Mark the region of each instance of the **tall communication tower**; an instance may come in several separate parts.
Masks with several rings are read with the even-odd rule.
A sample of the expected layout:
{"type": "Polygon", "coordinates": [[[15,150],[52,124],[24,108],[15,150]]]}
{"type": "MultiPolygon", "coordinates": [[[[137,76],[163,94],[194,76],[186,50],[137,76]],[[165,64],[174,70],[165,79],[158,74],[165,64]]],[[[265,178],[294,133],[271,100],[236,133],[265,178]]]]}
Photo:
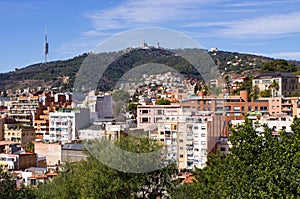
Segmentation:
{"type": "Polygon", "coordinates": [[[47,40],[47,32],[46,30],[44,45],[44,49],[45,63],[47,63],[47,56],[49,52],[49,44],[47,40]]]}

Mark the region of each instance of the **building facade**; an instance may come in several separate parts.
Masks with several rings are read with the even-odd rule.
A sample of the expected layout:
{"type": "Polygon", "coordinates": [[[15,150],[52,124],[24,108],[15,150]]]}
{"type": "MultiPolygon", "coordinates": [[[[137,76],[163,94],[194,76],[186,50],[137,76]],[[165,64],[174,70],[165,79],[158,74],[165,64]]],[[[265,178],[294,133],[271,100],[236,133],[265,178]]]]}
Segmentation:
{"type": "Polygon", "coordinates": [[[300,92],[300,82],[298,76],[295,75],[290,73],[278,73],[274,72],[276,73],[266,73],[257,75],[253,78],[252,83],[253,86],[256,85],[259,87],[260,91],[271,89],[270,86],[272,82],[276,82],[278,85],[278,90],[273,90],[273,96],[281,96],[288,95],[300,92]]]}
{"type": "Polygon", "coordinates": [[[74,141],[78,139],[78,130],[83,128],[88,125],[89,125],[90,120],[90,116],[89,109],[87,108],[65,108],[67,109],[61,108],[63,109],[58,109],[57,112],[53,112],[49,113],[49,128],[50,128],[49,132],[49,136],[45,136],[44,140],[48,142],[58,142],[63,144],[68,143],[74,141]]]}

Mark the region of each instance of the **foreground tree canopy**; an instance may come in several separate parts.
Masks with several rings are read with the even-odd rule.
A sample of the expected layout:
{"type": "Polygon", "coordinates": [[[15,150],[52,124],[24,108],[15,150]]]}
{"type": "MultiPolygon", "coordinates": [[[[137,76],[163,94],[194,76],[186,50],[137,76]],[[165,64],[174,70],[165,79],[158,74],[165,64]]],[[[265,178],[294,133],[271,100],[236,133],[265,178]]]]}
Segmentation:
{"type": "Polygon", "coordinates": [[[239,126],[233,130],[230,138],[232,146],[230,155],[223,156],[217,155],[210,155],[207,167],[201,170],[196,170],[195,173],[197,182],[191,185],[187,185],[183,186],[173,194],[175,199],[184,193],[186,198],[299,198],[300,192],[300,118],[295,118],[292,127],[293,133],[287,133],[283,130],[279,136],[274,136],[269,128],[265,128],[264,132],[257,132],[251,121],[247,119],[244,124],[239,126]]]}
{"type": "MultiPolygon", "coordinates": [[[[112,168],[101,163],[97,157],[103,155],[111,158],[113,162],[117,163],[116,159],[123,158],[117,156],[121,155],[112,151],[115,155],[111,156],[107,150],[104,155],[101,152],[94,156],[94,151],[86,160],[75,163],[70,163],[66,165],[63,172],[50,183],[40,186],[36,192],[37,198],[90,198],[123,198],[145,198],[168,197],[168,193],[171,193],[175,188],[173,180],[177,173],[176,166],[173,164],[158,170],[144,173],[137,173],[123,172],[112,168]]],[[[119,147],[130,152],[140,153],[151,152],[161,147],[158,144],[148,139],[127,137],[114,144],[119,147]]],[[[103,148],[102,141],[96,144],[96,150],[103,148]]],[[[128,169],[127,166],[132,162],[124,160],[124,169],[128,169]]]]}

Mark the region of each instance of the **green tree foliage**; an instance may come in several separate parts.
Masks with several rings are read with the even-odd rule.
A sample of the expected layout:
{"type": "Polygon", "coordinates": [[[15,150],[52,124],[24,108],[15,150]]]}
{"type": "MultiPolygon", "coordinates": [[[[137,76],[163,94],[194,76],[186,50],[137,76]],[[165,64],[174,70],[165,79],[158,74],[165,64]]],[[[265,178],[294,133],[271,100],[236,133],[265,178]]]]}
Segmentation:
{"type": "Polygon", "coordinates": [[[199,83],[195,84],[194,89],[194,94],[197,94],[198,91],[204,91],[202,92],[207,93],[209,89],[208,88],[208,87],[205,83],[201,82],[203,83],[199,83]]]}
{"type": "Polygon", "coordinates": [[[231,85],[230,81],[230,77],[228,74],[227,77],[226,75],[224,79],[225,83],[225,90],[226,88],[229,96],[230,94],[231,85]]]}
{"type": "Polygon", "coordinates": [[[26,151],[32,153],[34,153],[35,149],[34,143],[32,142],[28,142],[26,145],[26,151]]]}
{"type": "Polygon", "coordinates": [[[238,89],[234,91],[234,94],[238,94],[241,92],[239,91],[246,90],[247,90],[249,94],[249,96],[252,91],[252,78],[248,78],[250,79],[246,79],[238,89]]]}
{"type": "Polygon", "coordinates": [[[289,64],[287,60],[279,59],[278,60],[274,60],[266,62],[265,61],[262,65],[261,72],[296,72],[297,70],[297,68],[295,64],[289,64]]]}
{"type": "Polygon", "coordinates": [[[254,85],[256,86],[253,86],[249,95],[249,96],[251,99],[252,101],[252,98],[254,102],[255,101],[259,98],[260,93],[260,89],[259,89],[258,85],[254,85]]]}
{"type": "Polygon", "coordinates": [[[275,90],[276,91],[280,90],[279,89],[279,83],[274,80],[273,80],[269,86],[269,89],[271,89],[272,97],[274,97],[275,90]]]}
{"type": "Polygon", "coordinates": [[[16,182],[12,176],[11,174],[6,171],[3,171],[1,167],[0,168],[0,198],[7,199],[13,199],[17,198],[28,199],[33,199],[34,197],[33,190],[29,188],[24,188],[22,185],[21,188],[17,188],[16,183],[16,182]]]}
{"type": "MultiPolygon", "coordinates": [[[[171,192],[174,188],[172,181],[173,178],[176,173],[176,168],[174,164],[172,164],[162,169],[145,173],[137,173],[123,172],[112,168],[101,163],[95,156],[93,151],[86,160],[75,163],[68,163],[60,174],[52,182],[40,186],[36,193],[38,198],[104,198],[125,198],[153,198],[167,196],[167,192],[171,192]]],[[[115,143],[114,145],[131,152],[142,153],[150,152],[160,148],[160,146],[151,140],[141,138],[123,137],[120,141],[115,143]]],[[[96,151],[100,145],[99,156],[107,156],[109,161],[113,162],[120,158],[123,158],[124,162],[122,162],[126,170],[127,165],[127,161],[132,161],[121,156],[113,150],[102,150],[102,145],[96,142],[96,151]],[[104,153],[101,151],[107,151],[104,153]]],[[[139,161],[136,161],[135,165],[139,166],[139,161]]]]}
{"type": "Polygon", "coordinates": [[[263,97],[271,97],[272,95],[272,93],[270,89],[265,89],[267,90],[260,91],[260,96],[263,97]]]}
{"type": "Polygon", "coordinates": [[[158,100],[154,103],[157,105],[169,105],[172,103],[168,100],[162,99],[158,100]]]}
{"type": "Polygon", "coordinates": [[[300,119],[295,117],[292,127],[293,133],[286,133],[283,129],[280,133],[280,136],[274,136],[269,128],[265,128],[263,132],[256,131],[256,124],[246,118],[245,123],[232,130],[232,135],[229,137],[232,144],[231,153],[225,156],[215,155],[210,155],[207,165],[204,169],[199,169],[195,171],[196,181],[194,184],[181,187],[173,194],[177,195],[185,191],[187,198],[279,198],[300,198],[300,119]]]}

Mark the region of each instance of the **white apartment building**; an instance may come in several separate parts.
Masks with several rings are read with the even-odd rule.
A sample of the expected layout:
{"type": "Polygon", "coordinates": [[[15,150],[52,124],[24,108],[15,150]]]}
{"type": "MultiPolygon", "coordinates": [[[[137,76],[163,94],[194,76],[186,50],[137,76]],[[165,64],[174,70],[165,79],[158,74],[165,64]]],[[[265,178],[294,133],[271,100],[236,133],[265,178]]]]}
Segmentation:
{"type": "Polygon", "coordinates": [[[49,135],[44,137],[44,140],[50,142],[58,142],[62,144],[69,143],[78,139],[78,130],[83,128],[89,125],[90,119],[90,113],[88,108],[61,108],[63,109],[58,109],[57,112],[53,112],[49,113],[49,135]]]}
{"type": "MultiPolygon", "coordinates": [[[[293,122],[293,117],[288,117],[263,117],[259,119],[261,120],[257,120],[259,124],[259,127],[255,130],[259,131],[263,131],[264,130],[263,127],[264,123],[268,128],[272,129],[273,132],[278,132],[283,129],[285,129],[286,132],[292,132],[291,126],[293,122]]],[[[231,124],[235,126],[235,127],[239,124],[245,123],[244,122],[244,120],[231,120],[231,124]]]]}
{"type": "Polygon", "coordinates": [[[200,112],[182,112],[182,111],[175,114],[166,116],[162,119],[157,121],[158,130],[156,135],[154,134],[151,135],[152,138],[157,140],[163,144],[165,152],[164,156],[168,160],[172,160],[176,162],[179,170],[192,170],[196,167],[199,168],[203,168],[207,161],[207,154],[214,150],[218,139],[223,129],[224,122],[221,121],[222,117],[212,115],[211,112],[204,111],[200,112]]]}

